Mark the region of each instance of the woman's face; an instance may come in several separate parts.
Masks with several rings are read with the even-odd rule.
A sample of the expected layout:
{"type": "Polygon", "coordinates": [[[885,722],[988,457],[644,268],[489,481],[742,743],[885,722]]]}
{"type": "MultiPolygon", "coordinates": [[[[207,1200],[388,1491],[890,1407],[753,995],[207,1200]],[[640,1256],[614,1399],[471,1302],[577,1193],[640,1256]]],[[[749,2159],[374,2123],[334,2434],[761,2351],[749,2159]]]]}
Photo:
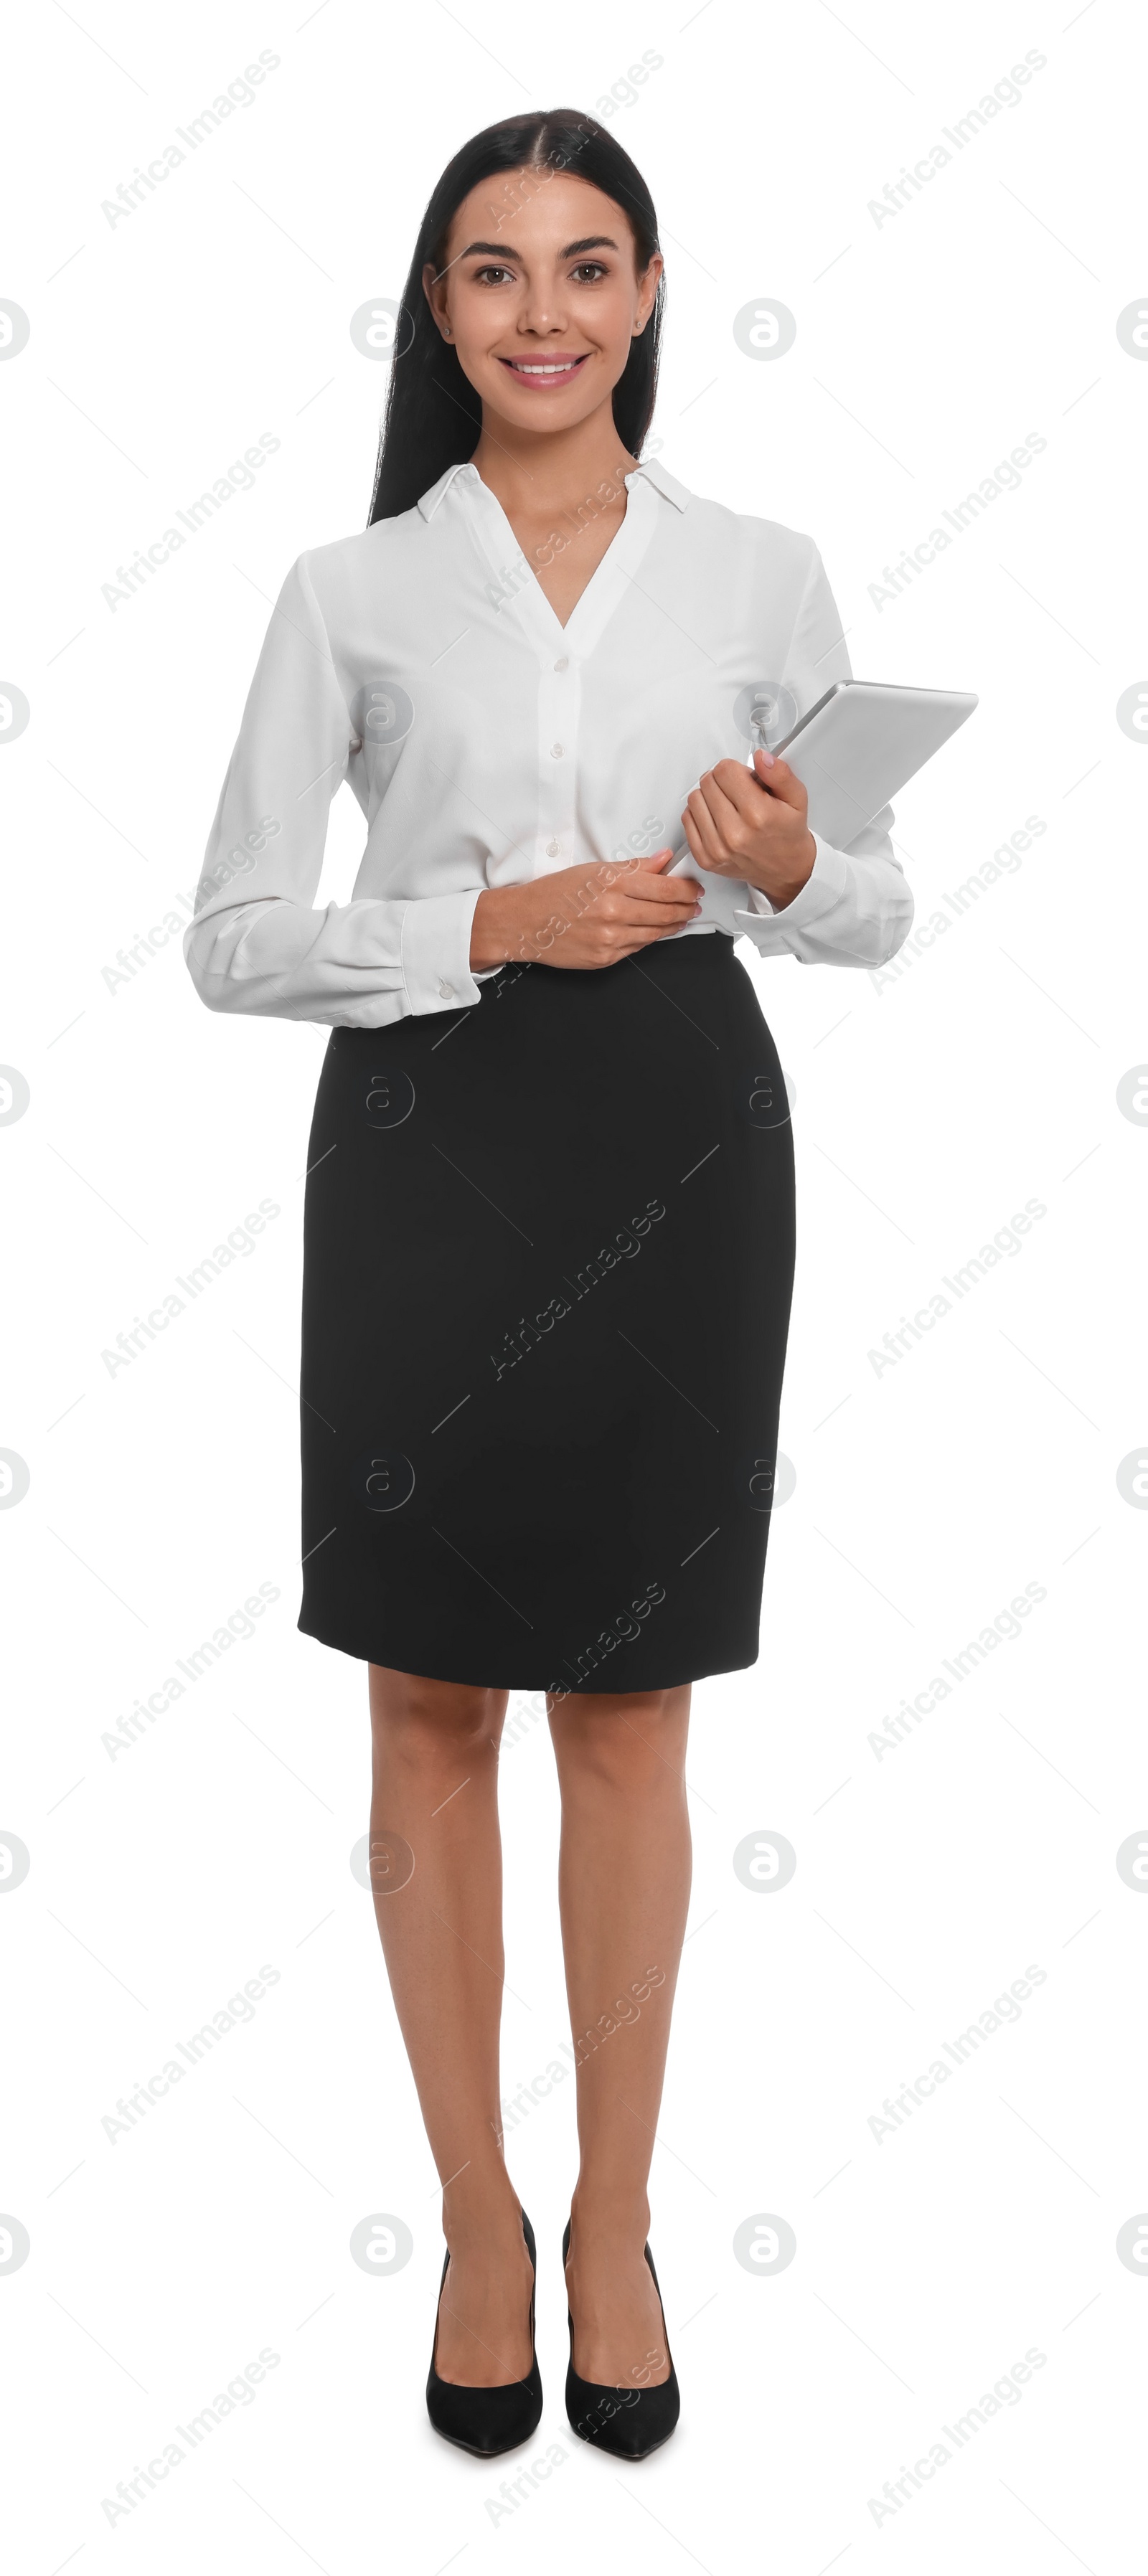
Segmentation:
{"type": "Polygon", "coordinates": [[[451,224],[442,274],[427,263],[422,278],[433,314],[489,414],[519,429],[572,428],[608,400],[626,365],[633,336],[644,328],[652,310],[663,259],[656,253],[641,279],[636,273],[634,236],[619,205],[593,185],[568,173],[525,168],[481,182],[462,202],[451,224]]]}

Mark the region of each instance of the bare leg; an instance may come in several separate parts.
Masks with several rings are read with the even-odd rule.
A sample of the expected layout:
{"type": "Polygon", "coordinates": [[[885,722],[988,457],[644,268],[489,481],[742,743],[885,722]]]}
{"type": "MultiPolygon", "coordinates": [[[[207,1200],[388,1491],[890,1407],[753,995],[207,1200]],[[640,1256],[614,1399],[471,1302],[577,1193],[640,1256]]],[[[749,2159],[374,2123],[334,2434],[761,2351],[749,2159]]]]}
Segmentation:
{"type": "Polygon", "coordinates": [[[550,1718],[562,1796],[560,1900],[568,1995],[576,2058],[580,2169],[572,2201],[567,2287],[574,2328],[574,2365],[579,2377],[599,2384],[653,2386],[667,2379],[669,2368],[657,2296],[643,2253],[650,2222],[647,2182],[661,2097],[673,2000],[689,1898],[692,1850],[683,1777],[691,1691],[687,1686],[651,1694],[576,1694],[551,1706],[550,1718]]]}
{"type": "Polygon", "coordinates": [[[375,1907],[392,1994],[443,2191],[443,2226],[451,2258],[440,2309],[435,2365],[442,2378],[477,2387],[504,2384],[525,2375],[530,2365],[529,2309],[531,2270],[522,2230],[521,2206],[504,2167],[499,2089],[499,2031],[504,1970],[501,1853],[497,1804],[498,1744],[505,1716],[507,1692],[450,1685],[370,1665],[373,1774],[370,1839],[375,1907]],[[415,1856],[410,1876],[402,1844],[415,1856]]]}

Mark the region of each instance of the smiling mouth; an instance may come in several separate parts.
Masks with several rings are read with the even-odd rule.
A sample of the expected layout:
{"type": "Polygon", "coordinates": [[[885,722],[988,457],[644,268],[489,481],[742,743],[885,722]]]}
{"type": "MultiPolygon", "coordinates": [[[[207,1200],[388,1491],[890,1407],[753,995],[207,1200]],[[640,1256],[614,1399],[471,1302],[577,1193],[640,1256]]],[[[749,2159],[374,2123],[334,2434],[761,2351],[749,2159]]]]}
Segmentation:
{"type": "Polygon", "coordinates": [[[566,383],[574,377],[590,353],[586,352],[572,357],[548,361],[517,361],[503,358],[500,362],[524,382],[545,387],[566,383]]]}

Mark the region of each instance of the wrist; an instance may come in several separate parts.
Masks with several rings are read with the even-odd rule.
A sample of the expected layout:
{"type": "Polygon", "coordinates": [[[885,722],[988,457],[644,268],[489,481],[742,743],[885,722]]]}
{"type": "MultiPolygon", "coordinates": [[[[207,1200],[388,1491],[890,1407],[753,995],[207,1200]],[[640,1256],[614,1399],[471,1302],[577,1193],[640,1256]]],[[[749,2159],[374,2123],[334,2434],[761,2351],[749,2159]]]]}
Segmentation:
{"type": "Polygon", "coordinates": [[[507,890],[485,889],[479,895],[472,917],[469,962],[471,973],[489,970],[505,963],[511,951],[504,915],[507,890]]]}
{"type": "Polygon", "coordinates": [[[774,873],[771,882],[761,885],[759,890],[766,894],[775,912],[784,911],[810,879],[816,861],[817,847],[812,832],[808,832],[802,854],[782,876],[774,873]]]}

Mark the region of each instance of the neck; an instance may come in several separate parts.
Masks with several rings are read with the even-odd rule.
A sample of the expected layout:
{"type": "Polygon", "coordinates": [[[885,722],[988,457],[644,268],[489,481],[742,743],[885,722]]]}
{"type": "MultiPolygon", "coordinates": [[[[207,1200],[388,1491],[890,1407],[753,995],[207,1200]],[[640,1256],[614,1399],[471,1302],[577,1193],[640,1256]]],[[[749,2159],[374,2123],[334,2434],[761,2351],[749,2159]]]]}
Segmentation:
{"type": "Polygon", "coordinates": [[[610,483],[623,505],[625,501],[624,475],[635,470],[637,461],[624,447],[613,420],[610,401],[568,429],[533,433],[503,419],[484,405],[482,429],[471,461],[508,516],[549,518],[581,510],[591,498],[605,501],[599,487],[610,483]]]}

